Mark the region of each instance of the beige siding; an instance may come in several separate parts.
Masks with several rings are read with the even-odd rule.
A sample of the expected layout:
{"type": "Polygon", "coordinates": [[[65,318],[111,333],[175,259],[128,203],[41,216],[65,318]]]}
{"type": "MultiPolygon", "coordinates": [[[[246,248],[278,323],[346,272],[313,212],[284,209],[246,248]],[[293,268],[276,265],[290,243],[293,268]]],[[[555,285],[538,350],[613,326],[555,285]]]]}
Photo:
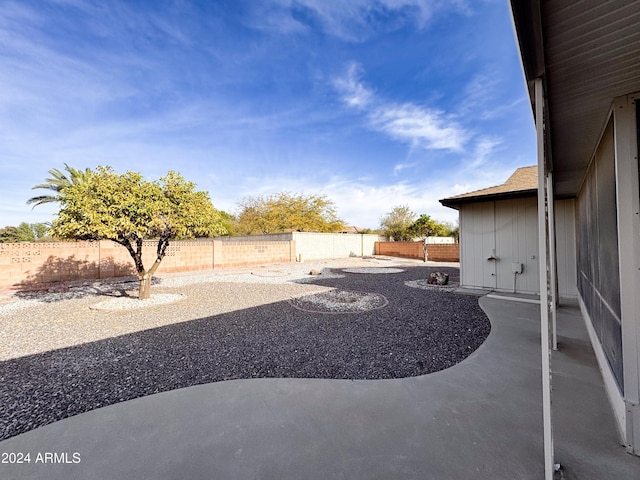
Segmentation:
{"type": "Polygon", "coordinates": [[[460,213],[461,235],[460,243],[461,247],[461,260],[463,264],[461,270],[461,282],[463,286],[474,288],[488,288],[492,289],[496,287],[495,268],[495,262],[486,259],[495,251],[495,233],[494,202],[482,202],[462,206],[460,213]]]}
{"type": "MultiPolygon", "coordinates": [[[[517,199],[482,202],[462,205],[460,211],[461,239],[460,243],[461,265],[461,283],[463,287],[494,289],[501,291],[510,292],[514,290],[514,276],[516,293],[539,293],[539,272],[537,222],[537,199],[533,197],[524,197],[517,199]],[[521,274],[513,275],[513,263],[523,263],[523,270],[521,274]],[[493,254],[498,260],[487,260],[493,254]]],[[[576,289],[575,217],[573,200],[556,201],[556,228],[558,240],[557,253],[559,295],[565,297],[576,297],[576,289]]]]}
{"type": "Polygon", "coordinates": [[[562,297],[577,297],[576,243],[575,220],[575,199],[569,199],[567,200],[560,200],[555,202],[556,227],[557,271],[558,273],[558,294],[562,297]]]}
{"type": "Polygon", "coordinates": [[[500,259],[496,261],[497,277],[497,289],[504,291],[513,291],[515,282],[515,288],[517,292],[528,293],[535,293],[539,291],[539,271],[537,255],[538,251],[537,232],[537,201],[535,197],[526,197],[517,199],[496,202],[496,256],[500,259]],[[519,263],[523,265],[522,274],[513,274],[513,263],[519,263]]]}

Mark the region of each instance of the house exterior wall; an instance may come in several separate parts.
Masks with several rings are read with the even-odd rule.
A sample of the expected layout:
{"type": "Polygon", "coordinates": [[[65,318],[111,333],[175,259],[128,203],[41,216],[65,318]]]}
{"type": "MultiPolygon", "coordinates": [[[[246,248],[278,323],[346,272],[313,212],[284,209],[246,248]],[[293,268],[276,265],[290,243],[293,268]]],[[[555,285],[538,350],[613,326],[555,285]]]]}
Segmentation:
{"type": "Polygon", "coordinates": [[[566,200],[555,201],[555,217],[556,249],[558,253],[556,257],[558,280],[558,293],[560,297],[577,297],[576,238],[576,226],[575,199],[568,199],[566,200]]]}
{"type": "Polygon", "coordinates": [[[496,271],[495,261],[486,260],[491,256],[495,256],[495,202],[478,202],[461,206],[460,213],[461,287],[495,289],[497,284],[495,279],[496,271]]]}
{"type": "Polygon", "coordinates": [[[506,201],[497,201],[495,209],[496,255],[500,259],[496,262],[496,271],[497,289],[503,291],[513,291],[515,285],[516,292],[535,293],[539,292],[539,274],[537,224],[537,201],[535,197],[527,197],[506,201]],[[519,263],[523,265],[523,270],[521,274],[513,274],[512,263],[519,263]]]}
{"type": "Polygon", "coordinates": [[[579,302],[610,400],[623,438],[629,452],[640,456],[640,294],[640,179],[640,165],[638,157],[640,116],[636,102],[640,94],[616,98],[606,127],[594,154],[577,199],[577,226],[579,302]]]}
{"type": "MultiPolygon", "coordinates": [[[[539,274],[537,220],[537,197],[524,197],[514,199],[471,203],[461,205],[460,210],[461,285],[468,288],[479,288],[510,292],[514,290],[518,293],[539,293],[539,274]],[[513,274],[513,263],[523,264],[522,274],[513,274]]],[[[562,239],[557,245],[559,280],[558,290],[561,297],[575,297],[577,293],[575,285],[576,273],[574,200],[560,200],[555,202],[556,214],[556,227],[562,239]]]]}

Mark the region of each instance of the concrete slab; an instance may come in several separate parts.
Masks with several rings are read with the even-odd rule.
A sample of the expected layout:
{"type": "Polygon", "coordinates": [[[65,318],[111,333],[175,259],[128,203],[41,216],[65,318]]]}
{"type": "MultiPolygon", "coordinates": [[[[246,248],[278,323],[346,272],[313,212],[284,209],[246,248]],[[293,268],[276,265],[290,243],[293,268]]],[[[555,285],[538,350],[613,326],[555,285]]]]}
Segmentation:
{"type": "MultiPolygon", "coordinates": [[[[31,464],[0,464],[0,478],[95,479],[212,479],[540,479],[543,475],[541,384],[538,306],[485,298],[479,301],[492,321],[492,332],[485,343],[461,364],[440,372],[416,378],[374,381],[286,379],[239,380],[197,386],[136,399],[66,419],[1,442],[0,453],[31,453],[31,464]],[[52,452],[71,463],[36,463],[37,457],[52,452]]],[[[563,464],[565,479],[638,479],[640,459],[624,453],[580,315],[574,307],[559,310],[560,351],[554,353],[554,414],[557,459],[563,464]]]]}

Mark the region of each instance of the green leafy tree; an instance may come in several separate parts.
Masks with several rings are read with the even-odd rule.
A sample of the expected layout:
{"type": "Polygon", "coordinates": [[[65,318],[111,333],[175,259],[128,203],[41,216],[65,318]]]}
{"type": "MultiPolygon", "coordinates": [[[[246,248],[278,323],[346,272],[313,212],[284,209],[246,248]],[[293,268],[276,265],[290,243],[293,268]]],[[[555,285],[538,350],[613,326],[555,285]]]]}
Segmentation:
{"type": "Polygon", "coordinates": [[[0,243],[16,243],[20,241],[20,234],[17,227],[13,226],[7,226],[0,229],[0,243]]]}
{"type": "Polygon", "coordinates": [[[50,224],[44,223],[33,223],[28,225],[34,234],[36,241],[40,241],[44,240],[51,239],[49,235],[50,224]]]}
{"type": "Polygon", "coordinates": [[[295,231],[334,232],[339,231],[344,228],[344,222],[337,217],[333,202],[324,195],[294,195],[284,192],[265,197],[261,196],[253,196],[245,197],[239,204],[239,211],[236,230],[239,235],[277,233],[295,231]]]}
{"type": "Polygon", "coordinates": [[[395,207],[381,218],[380,225],[384,235],[391,237],[394,241],[409,241],[414,237],[411,230],[415,217],[415,213],[411,211],[409,207],[405,205],[395,207]]]}
{"type": "Polygon", "coordinates": [[[176,238],[188,238],[219,235],[226,233],[221,223],[219,214],[214,208],[206,192],[196,191],[193,183],[185,181],[178,173],[172,171],[157,181],[146,181],[139,173],[131,172],[116,174],[111,167],[98,167],[81,183],[77,183],[60,191],[61,208],[51,230],[52,235],[63,238],[90,240],[108,239],[124,246],[132,257],[140,282],[139,299],[150,297],[150,282],[165,255],[170,240],[176,238]],[[142,260],[143,239],[157,239],[156,260],[149,269],[145,269],[142,260]]]}
{"type": "Polygon", "coordinates": [[[37,223],[29,224],[25,222],[21,222],[18,226],[19,227],[9,226],[0,229],[0,243],[34,242],[46,238],[49,227],[47,224],[41,223],[37,223]]]}
{"type": "Polygon", "coordinates": [[[459,224],[456,222],[455,224],[451,222],[444,222],[443,225],[445,229],[445,235],[443,236],[454,237],[457,243],[458,241],[459,243],[459,234],[460,236],[459,224]]]}
{"type": "Polygon", "coordinates": [[[424,260],[427,261],[427,247],[426,238],[433,236],[447,236],[447,229],[446,225],[435,220],[426,214],[422,214],[414,221],[409,230],[412,238],[420,238],[423,242],[423,246],[424,260]]]}
{"type": "Polygon", "coordinates": [[[229,236],[236,236],[235,229],[237,224],[237,220],[235,216],[222,210],[218,210],[219,215],[221,223],[224,228],[229,236]]]}
{"type": "Polygon", "coordinates": [[[421,214],[418,218],[411,226],[410,230],[414,238],[416,237],[424,239],[431,236],[448,236],[449,229],[446,224],[436,221],[426,214],[421,214]]]}
{"type": "Polygon", "coordinates": [[[50,178],[45,179],[45,183],[33,186],[32,189],[47,189],[56,193],[53,195],[42,195],[33,197],[26,201],[27,204],[33,204],[33,208],[38,205],[60,201],[60,194],[64,189],[76,184],[84,182],[91,173],[91,169],[78,170],[65,164],[65,168],[66,174],[58,169],[53,169],[49,170],[50,178]]]}
{"type": "Polygon", "coordinates": [[[33,242],[37,239],[34,232],[29,224],[25,222],[21,222],[17,228],[20,243],[21,242],[33,242]]]}

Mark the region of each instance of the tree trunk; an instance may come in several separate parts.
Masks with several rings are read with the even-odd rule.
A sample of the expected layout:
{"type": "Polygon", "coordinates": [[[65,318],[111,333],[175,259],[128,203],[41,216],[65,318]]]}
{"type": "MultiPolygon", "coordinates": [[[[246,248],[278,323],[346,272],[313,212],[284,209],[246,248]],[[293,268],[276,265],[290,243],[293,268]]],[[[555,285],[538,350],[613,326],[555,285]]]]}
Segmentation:
{"type": "Polygon", "coordinates": [[[151,280],[151,275],[147,272],[143,273],[145,274],[140,275],[139,299],[142,300],[150,298],[151,280]]]}

